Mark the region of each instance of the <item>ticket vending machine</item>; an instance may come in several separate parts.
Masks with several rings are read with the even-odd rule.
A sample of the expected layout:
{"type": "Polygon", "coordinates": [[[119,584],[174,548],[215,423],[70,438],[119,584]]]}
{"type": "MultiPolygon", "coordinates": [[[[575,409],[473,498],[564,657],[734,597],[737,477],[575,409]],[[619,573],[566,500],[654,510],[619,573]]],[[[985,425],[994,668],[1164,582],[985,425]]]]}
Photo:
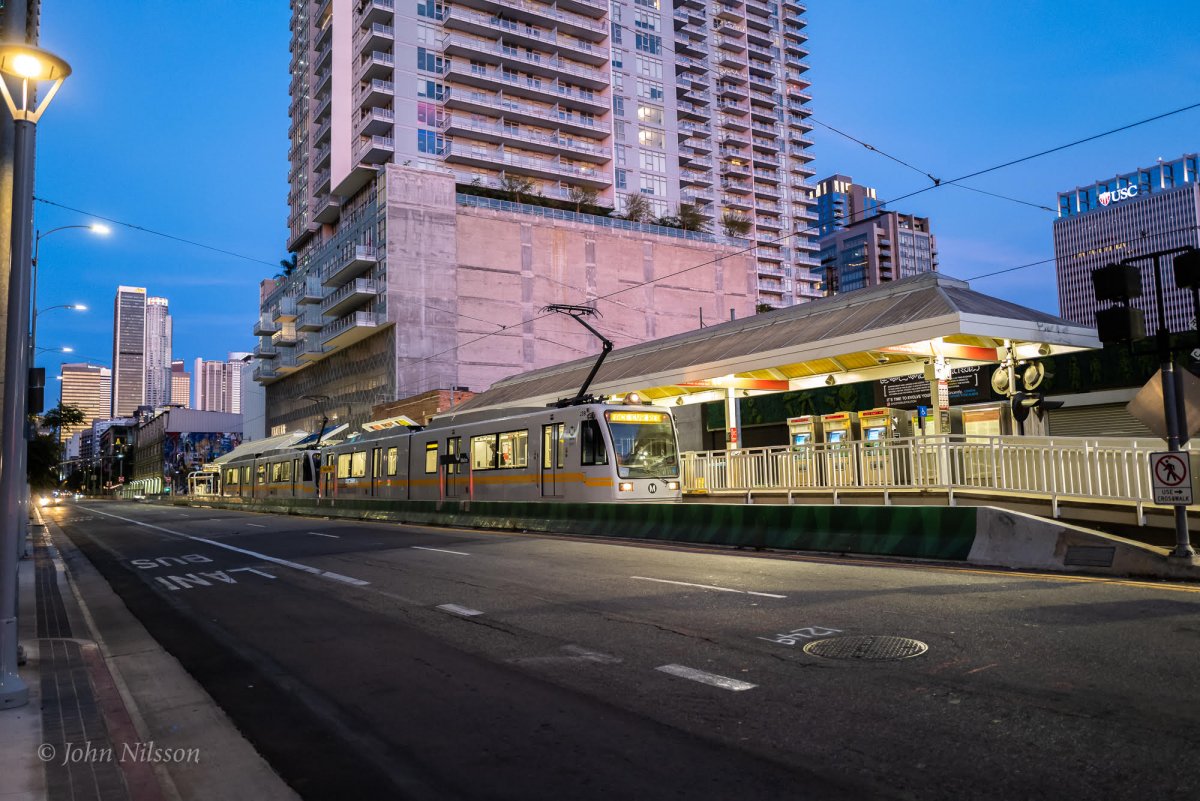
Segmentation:
{"type": "Polygon", "coordinates": [[[912,454],[912,445],[901,446],[896,440],[902,437],[912,437],[912,417],[907,411],[888,407],[884,407],[858,412],[858,419],[862,443],[861,481],[865,485],[892,485],[906,482],[910,471],[908,467],[912,454]]]}
{"type": "Polygon", "coordinates": [[[784,486],[795,487],[823,487],[822,478],[820,448],[822,427],[820,417],[815,415],[807,415],[788,419],[789,445],[788,452],[779,455],[780,477],[784,486]]]}
{"type": "Polygon", "coordinates": [[[858,418],[853,412],[838,412],[821,416],[820,420],[823,445],[821,456],[823,474],[826,486],[853,486],[858,484],[857,461],[852,443],[858,439],[858,418]]]}

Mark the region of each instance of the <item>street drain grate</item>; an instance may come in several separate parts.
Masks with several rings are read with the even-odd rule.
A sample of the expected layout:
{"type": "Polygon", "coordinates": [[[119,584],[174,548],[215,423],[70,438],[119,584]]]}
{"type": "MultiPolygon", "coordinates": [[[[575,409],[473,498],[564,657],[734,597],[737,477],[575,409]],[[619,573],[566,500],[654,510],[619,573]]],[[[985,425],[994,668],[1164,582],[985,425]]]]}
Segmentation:
{"type": "Polygon", "coordinates": [[[804,646],[804,651],[810,655],[833,659],[842,659],[864,661],[875,661],[898,660],[918,656],[926,652],[929,648],[926,644],[914,639],[890,636],[846,636],[813,641],[804,646]]]}

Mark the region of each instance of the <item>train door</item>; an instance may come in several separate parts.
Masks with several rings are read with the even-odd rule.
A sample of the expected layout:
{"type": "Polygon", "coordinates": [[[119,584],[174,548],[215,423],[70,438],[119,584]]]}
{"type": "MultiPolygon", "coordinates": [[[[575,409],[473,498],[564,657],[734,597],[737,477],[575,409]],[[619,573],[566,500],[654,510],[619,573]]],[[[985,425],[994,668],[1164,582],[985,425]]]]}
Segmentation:
{"type": "Polygon", "coordinates": [[[448,457],[453,457],[453,463],[448,459],[445,468],[445,496],[449,498],[461,496],[461,488],[459,478],[462,471],[462,464],[458,462],[459,456],[462,451],[462,440],[460,436],[446,438],[446,453],[448,457]]]}
{"type": "Polygon", "coordinates": [[[289,491],[290,497],[294,498],[297,497],[297,483],[300,477],[300,459],[293,459],[288,492],[289,491]]]}
{"type": "Polygon", "coordinates": [[[375,447],[372,451],[372,460],[371,496],[377,496],[383,494],[386,481],[383,474],[383,462],[382,455],[383,451],[381,447],[375,447]]]}
{"type": "Polygon", "coordinates": [[[542,497],[559,497],[562,489],[559,485],[559,474],[565,466],[565,452],[566,444],[564,423],[555,423],[543,426],[543,437],[541,479],[542,497]]]}

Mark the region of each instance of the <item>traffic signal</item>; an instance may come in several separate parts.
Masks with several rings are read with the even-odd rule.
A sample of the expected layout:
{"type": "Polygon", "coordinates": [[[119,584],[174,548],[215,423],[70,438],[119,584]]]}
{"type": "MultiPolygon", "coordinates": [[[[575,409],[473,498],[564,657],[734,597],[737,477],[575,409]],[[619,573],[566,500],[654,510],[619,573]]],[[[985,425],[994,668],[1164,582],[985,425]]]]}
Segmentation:
{"type": "Polygon", "coordinates": [[[1107,301],[1125,303],[1142,295],[1141,269],[1136,265],[1116,263],[1107,265],[1094,271],[1091,275],[1096,299],[1100,301],[1107,301]]]}
{"type": "Polygon", "coordinates": [[[1047,411],[1060,408],[1065,404],[1061,401],[1047,401],[1041,392],[1016,392],[1011,399],[1011,411],[1014,420],[1021,424],[1027,420],[1031,411],[1036,413],[1039,419],[1043,419],[1047,411]]]}
{"type": "Polygon", "coordinates": [[[1096,311],[1096,324],[1098,337],[1103,344],[1124,343],[1143,338],[1145,334],[1145,318],[1143,310],[1125,305],[1116,305],[1096,311]]]}
{"type": "Polygon", "coordinates": [[[1176,256],[1173,263],[1174,277],[1176,287],[1180,288],[1195,289],[1200,288],[1200,250],[1193,248],[1176,256]]]}

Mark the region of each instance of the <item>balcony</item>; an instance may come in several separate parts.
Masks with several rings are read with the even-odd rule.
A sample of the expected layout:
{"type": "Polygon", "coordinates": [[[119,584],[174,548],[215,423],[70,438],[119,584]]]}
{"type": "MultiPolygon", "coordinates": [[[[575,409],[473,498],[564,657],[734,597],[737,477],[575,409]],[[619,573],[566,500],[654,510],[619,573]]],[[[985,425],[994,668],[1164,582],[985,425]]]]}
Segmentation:
{"type": "Polygon", "coordinates": [[[713,12],[716,17],[721,20],[728,20],[734,22],[740,22],[745,20],[745,14],[743,10],[735,6],[728,4],[713,5],[713,12]]]}
{"type": "Polygon", "coordinates": [[[391,109],[377,108],[372,108],[363,113],[358,120],[358,134],[366,136],[373,136],[391,133],[395,122],[395,114],[391,109]]]}
{"type": "Polygon", "coordinates": [[[697,73],[705,73],[709,71],[708,65],[702,59],[678,55],[674,58],[677,71],[689,71],[697,73]]]}
{"type": "Polygon", "coordinates": [[[316,193],[321,194],[328,192],[330,187],[331,174],[329,168],[315,171],[313,178],[312,187],[316,193]]]}
{"type": "Polygon", "coordinates": [[[375,79],[359,88],[357,96],[357,107],[363,109],[389,106],[394,100],[394,82],[380,79],[375,79]]]}
{"type": "MultiPolygon", "coordinates": [[[[500,94],[459,88],[450,90],[446,97],[446,108],[501,116],[507,121],[557,127],[563,132],[576,133],[599,139],[607,138],[611,131],[610,122],[597,119],[593,116],[548,106],[520,102],[505,97],[500,94]]],[[[548,96],[558,96],[548,90],[548,96]]]]}
{"type": "Polygon", "coordinates": [[[732,176],[735,178],[740,178],[749,179],[751,175],[750,165],[743,163],[724,162],[721,166],[721,172],[723,176],[732,176]]]}
{"type": "Polygon", "coordinates": [[[373,312],[356,311],[327,324],[322,330],[320,336],[321,344],[326,350],[330,350],[347,346],[366,338],[377,332],[381,323],[381,315],[373,312]]]}
{"type": "Polygon", "coordinates": [[[761,150],[770,153],[778,153],[781,148],[778,138],[767,138],[756,136],[753,139],[753,147],[757,150],[761,150]]]}
{"type": "Polygon", "coordinates": [[[456,30],[493,40],[502,37],[507,44],[553,51],[593,66],[602,66],[608,62],[608,49],[590,41],[532,26],[527,22],[511,19],[507,13],[508,8],[506,3],[504,17],[480,13],[464,8],[447,6],[443,25],[446,30],[456,30]]]}
{"type": "Polygon", "coordinates": [[[582,14],[599,19],[604,17],[609,11],[609,3],[605,0],[558,0],[557,6],[562,9],[582,14]]]}
{"type": "Polygon", "coordinates": [[[368,271],[378,263],[375,246],[359,244],[344,249],[339,259],[321,272],[322,286],[329,287],[338,287],[368,271]]]}
{"type": "MultiPolygon", "coordinates": [[[[611,149],[597,145],[591,141],[583,141],[551,132],[527,129],[515,124],[478,121],[464,115],[447,115],[443,122],[443,130],[450,135],[462,135],[496,144],[514,144],[521,148],[556,155],[564,155],[600,164],[604,164],[611,160],[611,149]]],[[[539,119],[539,125],[554,125],[555,119],[539,119]]]]}
{"type": "Polygon", "coordinates": [[[303,366],[298,361],[296,354],[294,352],[281,356],[273,365],[277,374],[281,376],[295,372],[303,366]]]}
{"type": "Polygon", "coordinates": [[[319,278],[314,275],[308,275],[301,287],[297,300],[298,304],[303,305],[320,303],[324,296],[324,292],[320,284],[319,278]]]}
{"type": "Polygon", "coordinates": [[[361,278],[357,278],[336,290],[325,299],[320,308],[323,317],[339,317],[361,306],[376,297],[380,288],[375,281],[361,278]]]}
{"type": "Polygon", "coordinates": [[[711,136],[711,132],[707,126],[691,122],[679,121],[677,124],[677,128],[680,135],[687,137],[707,138],[711,136]]]}
{"type": "Polygon", "coordinates": [[[272,315],[267,314],[263,314],[255,324],[253,328],[253,336],[268,336],[272,335],[280,330],[280,326],[274,321],[272,315]]]}
{"type": "Polygon", "coordinates": [[[314,123],[319,123],[327,118],[331,109],[331,95],[328,93],[316,96],[312,104],[312,109],[311,118],[314,123]]]}
{"type": "Polygon", "coordinates": [[[741,180],[727,179],[722,179],[720,183],[723,191],[738,194],[748,195],[753,190],[750,182],[741,180]]]}
{"type": "Polygon", "coordinates": [[[723,145],[736,148],[743,148],[750,146],[750,137],[745,133],[727,129],[722,132],[720,140],[723,145]]]}
{"type": "Polygon", "coordinates": [[[325,321],[320,309],[314,306],[309,306],[305,308],[296,322],[297,331],[306,332],[320,331],[324,325],[325,321]]]}
{"type": "Polygon", "coordinates": [[[313,163],[315,168],[320,169],[328,169],[331,157],[331,148],[330,144],[326,143],[317,146],[314,150],[313,163]]]}
{"type": "Polygon", "coordinates": [[[336,220],[340,214],[340,202],[337,197],[330,194],[320,194],[314,199],[313,212],[313,221],[326,224],[336,220]]]}
{"type": "Polygon", "coordinates": [[[727,37],[718,35],[714,37],[716,44],[723,51],[728,51],[731,53],[742,54],[746,52],[747,48],[747,44],[744,39],[727,37]]]}
{"type": "MultiPolygon", "coordinates": [[[[743,57],[735,53],[722,49],[716,58],[721,67],[740,72],[746,69],[748,65],[747,60],[743,57]]],[[[728,74],[723,69],[721,74],[728,74]]]]}
{"type": "Polygon", "coordinates": [[[355,37],[355,52],[388,51],[394,46],[395,31],[391,25],[376,22],[371,24],[369,28],[364,29],[355,37]]]}
{"type": "MultiPolygon", "coordinates": [[[[747,81],[746,77],[740,69],[721,68],[717,71],[720,76],[720,79],[723,83],[730,84],[744,85],[747,81]]],[[[744,69],[745,65],[744,60],[741,64],[744,69]]]]}
{"type": "Polygon", "coordinates": [[[317,333],[310,333],[304,336],[295,351],[295,358],[299,364],[309,363],[317,360],[323,357],[327,351],[321,342],[321,336],[319,332],[317,333]]]}
{"type": "Polygon", "coordinates": [[[754,194],[758,197],[764,197],[775,200],[781,199],[782,195],[780,186],[757,182],[754,187],[754,194]]]}
{"type": "Polygon", "coordinates": [[[680,183],[695,186],[711,187],[713,184],[711,173],[703,171],[685,170],[681,170],[680,175],[680,183]]]}
{"type": "Polygon", "coordinates": [[[295,320],[297,315],[297,302],[295,297],[285,297],[280,300],[278,308],[274,311],[273,318],[275,322],[291,322],[295,320]]]}
{"type": "Polygon", "coordinates": [[[331,62],[332,52],[332,48],[330,44],[326,44],[318,50],[313,62],[314,68],[318,70],[329,68],[331,62]]]}
{"type": "Polygon", "coordinates": [[[285,326],[282,330],[271,337],[271,341],[274,346],[281,347],[288,347],[296,344],[299,340],[299,336],[296,331],[294,326],[285,326]]]}
{"type": "MultiPolygon", "coordinates": [[[[610,27],[602,21],[574,13],[565,13],[548,4],[526,0],[503,0],[503,11],[506,18],[549,28],[556,28],[560,33],[565,32],[577,37],[584,38],[597,43],[602,42],[609,36],[610,27]]],[[[495,12],[497,3],[493,0],[457,0],[454,6],[471,8],[491,14],[495,12]]],[[[564,4],[559,4],[560,9],[565,8],[564,4]]]]}
{"type": "Polygon", "coordinates": [[[380,164],[387,163],[393,158],[395,150],[395,142],[393,138],[382,136],[372,136],[361,140],[356,147],[354,159],[355,163],[380,164]]]}
{"type": "Polygon", "coordinates": [[[264,383],[271,380],[277,379],[279,376],[277,370],[273,366],[263,363],[256,365],[252,372],[252,378],[255,382],[264,383]]]}
{"type": "Polygon", "coordinates": [[[511,169],[519,173],[550,180],[565,180],[594,188],[603,189],[611,185],[610,172],[572,164],[553,159],[543,159],[514,154],[501,149],[465,145],[460,140],[447,144],[446,159],[447,163],[456,163],[493,169],[511,169]]]}
{"type": "Polygon", "coordinates": [[[445,74],[447,78],[476,87],[492,90],[499,90],[505,93],[553,104],[564,105],[594,113],[605,113],[609,111],[609,100],[606,95],[588,90],[573,90],[553,80],[532,76],[523,76],[513,72],[506,73],[498,67],[479,64],[472,64],[462,59],[447,62],[445,74]]]}
{"type": "Polygon", "coordinates": [[[727,208],[742,211],[747,211],[753,208],[753,203],[749,196],[729,195],[721,195],[721,205],[727,208]]]}
{"type": "Polygon", "coordinates": [[[738,37],[746,35],[746,26],[733,22],[729,17],[719,15],[713,23],[713,26],[717,33],[728,36],[738,37]]]}
{"type": "Polygon", "coordinates": [[[393,20],[394,8],[394,4],[393,0],[366,0],[360,4],[363,24],[368,24],[373,25],[377,23],[385,23],[393,20]]]}
{"type": "Polygon", "coordinates": [[[718,119],[721,126],[724,130],[741,131],[746,131],[750,129],[750,124],[748,120],[742,119],[732,116],[723,115],[718,119]]]}
{"type": "Polygon", "coordinates": [[[362,56],[356,74],[356,79],[361,82],[385,78],[393,75],[394,65],[394,58],[391,53],[379,51],[373,51],[362,56]]]}
{"type": "Polygon", "coordinates": [[[273,359],[278,356],[278,352],[274,344],[269,340],[265,340],[265,342],[261,342],[255,346],[253,352],[254,356],[260,359],[273,359]]]}
{"type": "MultiPolygon", "coordinates": [[[[527,52],[511,46],[502,46],[493,42],[457,35],[448,35],[442,41],[447,56],[460,55],[472,59],[498,64],[512,64],[520,67],[523,71],[548,78],[556,78],[561,74],[571,75],[573,83],[596,89],[602,89],[608,86],[608,70],[594,70],[587,65],[550,56],[527,52]]],[[[457,65],[459,60],[452,60],[451,65],[457,65]]]]}

